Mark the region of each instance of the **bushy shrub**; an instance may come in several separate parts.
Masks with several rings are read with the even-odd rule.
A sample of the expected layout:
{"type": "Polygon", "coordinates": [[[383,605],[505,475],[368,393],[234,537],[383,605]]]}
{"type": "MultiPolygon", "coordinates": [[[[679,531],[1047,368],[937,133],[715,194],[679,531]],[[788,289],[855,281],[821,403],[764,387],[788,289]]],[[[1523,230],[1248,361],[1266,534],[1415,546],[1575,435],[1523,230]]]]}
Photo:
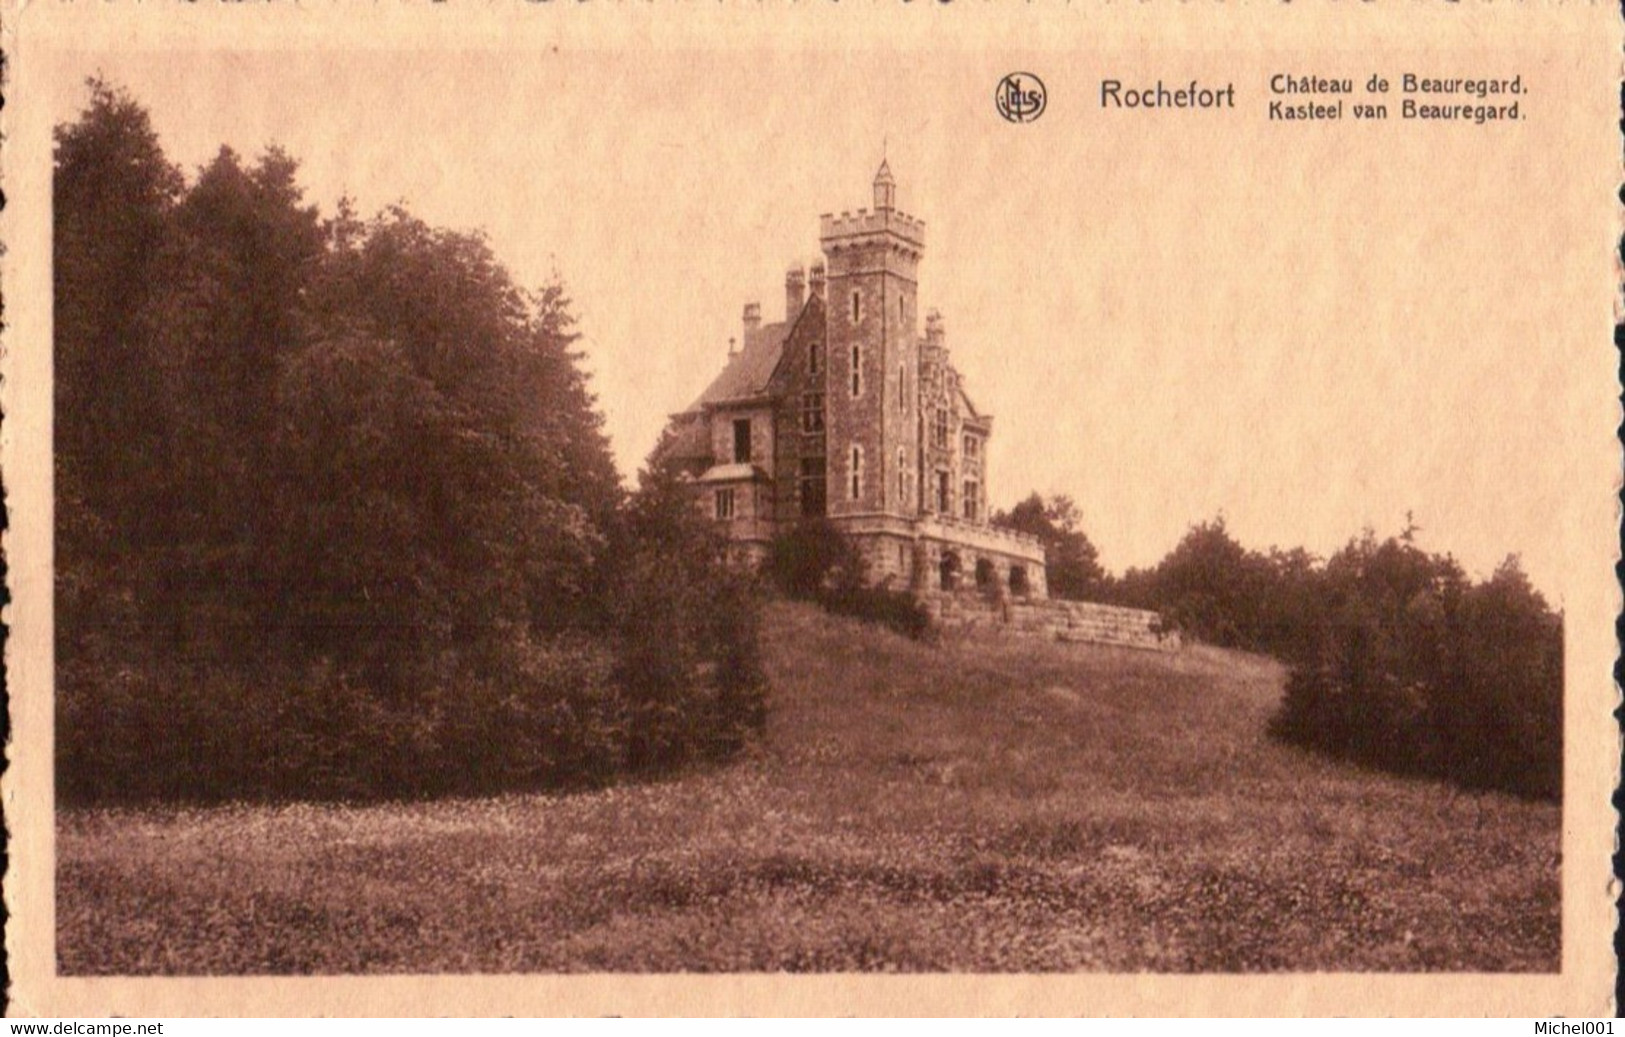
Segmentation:
{"type": "Polygon", "coordinates": [[[765,572],[780,592],[792,598],[816,602],[828,612],[880,625],[916,640],[929,635],[932,623],[929,613],[910,592],[867,586],[863,559],[853,543],[826,519],[806,519],[771,542],[765,572]]]}
{"type": "MultiPolygon", "coordinates": [[[[765,697],[752,635],[749,603],[722,601],[709,617],[682,631],[660,621],[628,628],[622,639],[574,636],[538,641],[520,638],[491,658],[447,658],[425,688],[409,699],[380,695],[343,670],[320,662],[299,673],[269,669],[252,678],[236,668],[210,664],[146,663],[105,668],[75,660],[58,673],[57,791],[67,801],[207,800],[302,798],[373,799],[602,785],[630,772],[660,771],[691,762],[724,759],[738,750],[765,719],[765,697]]],[[[649,618],[647,596],[632,606],[649,618]]]]}
{"type": "Polygon", "coordinates": [[[824,518],[804,519],[775,538],[770,545],[765,570],[769,578],[782,593],[796,599],[812,600],[831,588],[861,586],[865,570],[861,557],[851,541],[824,518]]]}
{"type": "Polygon", "coordinates": [[[827,611],[879,625],[915,640],[927,639],[932,631],[932,620],[930,614],[916,598],[908,592],[861,586],[842,586],[823,591],[814,599],[827,611]]]}
{"type": "Polygon", "coordinates": [[[635,770],[662,770],[690,761],[722,758],[737,750],[766,720],[766,687],[758,647],[758,589],[747,565],[729,555],[729,546],[715,526],[696,511],[690,491],[676,471],[656,465],[645,471],[618,535],[609,602],[618,657],[617,678],[628,696],[631,709],[628,766],[635,770]]]}
{"type": "Polygon", "coordinates": [[[628,767],[637,771],[659,771],[693,761],[724,758],[737,750],[765,719],[765,685],[756,648],[755,603],[743,576],[719,570],[697,580],[690,561],[645,551],[631,562],[617,602],[620,609],[616,677],[628,699],[628,767]]]}
{"type": "Polygon", "coordinates": [[[435,756],[432,772],[421,776],[418,784],[430,790],[475,793],[506,789],[599,785],[611,780],[624,769],[631,713],[625,692],[614,680],[615,657],[602,643],[580,636],[545,641],[518,639],[501,653],[501,665],[463,682],[439,686],[431,696],[426,712],[432,719],[435,756]]]}
{"type": "Polygon", "coordinates": [[[238,669],[213,663],[125,663],[104,667],[76,660],[59,669],[57,687],[57,794],[71,800],[214,799],[299,796],[344,797],[387,795],[404,775],[389,766],[402,757],[397,744],[410,738],[403,718],[362,688],[348,686],[341,676],[317,666],[305,674],[269,671],[252,678],[238,669]]]}

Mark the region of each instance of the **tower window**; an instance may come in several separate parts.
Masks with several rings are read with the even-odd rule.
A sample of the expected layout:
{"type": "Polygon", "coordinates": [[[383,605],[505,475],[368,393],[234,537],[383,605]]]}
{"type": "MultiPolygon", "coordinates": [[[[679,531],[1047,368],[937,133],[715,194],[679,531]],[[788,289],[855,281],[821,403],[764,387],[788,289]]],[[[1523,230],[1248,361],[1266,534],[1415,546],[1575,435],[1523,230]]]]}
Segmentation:
{"type": "Polygon", "coordinates": [[[860,300],[860,293],[854,289],[851,295],[851,317],[852,323],[857,324],[860,320],[861,315],[860,300]]]}
{"type": "Polygon", "coordinates": [[[814,342],[810,345],[808,356],[808,373],[812,375],[816,375],[820,373],[822,366],[822,344],[814,342]]]}
{"type": "Polygon", "coordinates": [[[720,489],[715,492],[714,503],[715,517],[720,520],[732,520],[735,516],[735,491],[731,488],[726,489],[720,489]]]}
{"type": "Polygon", "coordinates": [[[907,407],[906,396],[906,369],[905,365],[899,365],[898,373],[897,396],[897,404],[899,411],[906,411],[907,407]]]}
{"type": "Polygon", "coordinates": [[[749,418],[733,420],[733,459],[735,463],[749,463],[752,459],[752,423],[749,418]]]}
{"type": "Polygon", "coordinates": [[[908,482],[906,466],[906,450],[900,447],[897,452],[897,476],[898,504],[906,504],[908,499],[908,482]]]}
{"type": "Polygon", "coordinates": [[[898,296],[898,316],[901,323],[906,323],[906,297],[902,295],[898,296]]]}
{"type": "Polygon", "coordinates": [[[854,445],[851,451],[851,457],[849,491],[849,499],[856,501],[861,497],[862,487],[862,454],[861,447],[854,445]]]}
{"type": "Polygon", "coordinates": [[[815,433],[823,431],[825,426],[824,407],[824,398],[822,393],[811,392],[802,394],[802,432],[807,433],[815,433]]]}
{"type": "Polygon", "coordinates": [[[851,394],[854,399],[860,396],[862,388],[862,369],[861,346],[853,345],[851,349],[851,394]]]}

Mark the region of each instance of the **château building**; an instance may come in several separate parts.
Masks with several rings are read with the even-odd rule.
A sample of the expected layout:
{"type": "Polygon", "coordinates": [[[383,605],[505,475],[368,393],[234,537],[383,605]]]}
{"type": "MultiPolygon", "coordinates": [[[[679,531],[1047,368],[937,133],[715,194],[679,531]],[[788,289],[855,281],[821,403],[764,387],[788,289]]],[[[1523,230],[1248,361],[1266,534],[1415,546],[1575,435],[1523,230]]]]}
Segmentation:
{"type": "Polygon", "coordinates": [[[726,366],[689,408],[674,416],[660,452],[692,476],[698,506],[722,525],[743,554],[760,560],[774,536],[804,519],[824,517],[859,547],[871,582],[921,591],[976,586],[1018,597],[1045,598],[1044,550],[1036,539],[989,525],[987,451],[994,420],[975,406],[951,360],[942,317],[933,309],[919,319],[918,269],[924,251],[925,225],[896,207],[896,183],[884,161],[873,181],[873,209],[820,217],[821,261],[788,269],[783,320],[766,323],[759,302],[744,305],[741,339],[730,345],[726,366]]]}

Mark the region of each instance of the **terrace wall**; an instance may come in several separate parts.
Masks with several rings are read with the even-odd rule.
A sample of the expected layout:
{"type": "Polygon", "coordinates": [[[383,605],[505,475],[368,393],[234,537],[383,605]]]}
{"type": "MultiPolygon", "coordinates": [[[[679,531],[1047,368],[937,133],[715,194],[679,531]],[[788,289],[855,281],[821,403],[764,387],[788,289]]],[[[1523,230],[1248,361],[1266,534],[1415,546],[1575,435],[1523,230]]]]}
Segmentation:
{"type": "Polygon", "coordinates": [[[929,591],[920,594],[921,601],[936,623],[947,631],[984,630],[1014,636],[1048,640],[1118,645],[1161,651],[1178,651],[1183,643],[1178,631],[1164,629],[1160,616],[1154,612],[1102,604],[1052,599],[1021,599],[974,589],[951,592],[929,591]]]}

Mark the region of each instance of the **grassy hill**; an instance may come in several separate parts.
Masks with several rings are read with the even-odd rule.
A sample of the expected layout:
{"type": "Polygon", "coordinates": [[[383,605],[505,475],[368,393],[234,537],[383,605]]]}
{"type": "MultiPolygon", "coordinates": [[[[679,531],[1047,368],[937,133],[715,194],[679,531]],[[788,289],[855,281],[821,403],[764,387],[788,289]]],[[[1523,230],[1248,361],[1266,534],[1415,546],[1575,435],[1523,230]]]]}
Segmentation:
{"type": "Polygon", "coordinates": [[[977,640],[923,646],[799,606],[773,606],[766,625],[773,711],[767,737],[739,764],[662,783],[565,796],[531,795],[412,804],[67,810],[58,817],[59,968],[66,973],[814,970],[1555,970],[1559,963],[1559,808],[1361,771],[1268,741],[1263,728],[1281,693],[1281,667],[1258,657],[1197,647],[1170,656],[1116,648],[977,640]]]}

